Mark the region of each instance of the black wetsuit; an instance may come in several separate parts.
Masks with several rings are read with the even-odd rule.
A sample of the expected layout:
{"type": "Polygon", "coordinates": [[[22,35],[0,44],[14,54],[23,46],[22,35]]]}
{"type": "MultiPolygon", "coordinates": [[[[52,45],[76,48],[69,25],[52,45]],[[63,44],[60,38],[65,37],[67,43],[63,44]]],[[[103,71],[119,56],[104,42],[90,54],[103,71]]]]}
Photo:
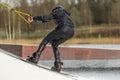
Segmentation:
{"type": "Polygon", "coordinates": [[[55,62],[60,62],[60,54],[58,48],[59,45],[72,37],[73,37],[74,33],[74,26],[72,21],[70,17],[70,13],[67,11],[62,7],[55,7],[49,15],[45,16],[37,16],[33,17],[33,20],[36,21],[40,21],[44,23],[49,21],[53,19],[57,25],[57,27],[46,36],[43,40],[39,46],[38,50],[33,54],[33,57],[40,56],[40,55],[44,49],[47,43],[51,43],[54,53],[55,58],[55,62]]]}

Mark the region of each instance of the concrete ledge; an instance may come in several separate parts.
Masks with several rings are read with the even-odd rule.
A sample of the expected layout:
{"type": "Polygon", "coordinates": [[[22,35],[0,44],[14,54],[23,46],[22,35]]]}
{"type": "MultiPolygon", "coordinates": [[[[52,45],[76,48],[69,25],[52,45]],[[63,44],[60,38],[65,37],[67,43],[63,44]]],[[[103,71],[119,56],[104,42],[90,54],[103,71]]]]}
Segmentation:
{"type": "MultiPolygon", "coordinates": [[[[104,47],[102,46],[103,48],[100,48],[100,49],[96,47],[97,48],[93,48],[89,47],[85,48],[85,45],[84,48],[80,47],[76,47],[62,46],[59,49],[61,54],[59,55],[61,55],[61,59],[66,60],[91,60],[102,59],[100,60],[105,59],[120,59],[120,50],[117,46],[118,49],[109,49],[105,48],[104,50],[104,47]]],[[[32,55],[33,52],[37,50],[38,46],[39,45],[24,45],[8,44],[0,44],[0,48],[15,54],[24,58],[25,58],[30,55],[32,55]]],[[[43,60],[50,60],[54,59],[54,57],[52,49],[50,46],[47,46],[43,52],[40,59],[43,60]]],[[[107,45],[109,46],[113,46],[113,45],[107,45]]],[[[119,46],[120,46],[120,45],[116,45],[119,46]]],[[[99,46],[98,44],[97,46],[99,46]]],[[[115,44],[114,46],[115,47],[115,44]]]]}
{"type": "MultiPolygon", "coordinates": [[[[61,55],[61,59],[68,60],[86,60],[101,59],[120,59],[120,50],[116,50],[104,49],[87,48],[76,48],[72,47],[74,48],[70,47],[60,47],[59,50],[61,54],[59,55],[61,55]]],[[[49,60],[54,59],[54,57],[52,49],[50,46],[47,46],[43,52],[41,56],[42,61],[43,60],[47,60],[45,59],[49,60]]],[[[27,56],[32,54],[32,52],[36,51],[38,46],[23,46],[22,51],[22,57],[26,58],[27,56]]]]}
{"type": "Polygon", "coordinates": [[[21,52],[22,54],[22,45],[10,44],[0,44],[0,48],[4,50],[12,53],[18,56],[22,56],[21,52]]]}

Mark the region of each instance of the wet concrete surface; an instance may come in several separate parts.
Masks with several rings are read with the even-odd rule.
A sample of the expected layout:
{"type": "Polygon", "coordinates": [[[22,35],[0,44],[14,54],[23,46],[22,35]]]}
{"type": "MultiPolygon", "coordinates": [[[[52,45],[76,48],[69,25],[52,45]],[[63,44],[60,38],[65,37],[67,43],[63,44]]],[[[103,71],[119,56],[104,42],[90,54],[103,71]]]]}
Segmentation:
{"type": "Polygon", "coordinates": [[[86,79],[87,80],[120,80],[120,69],[66,69],[62,70],[70,74],[71,75],[72,75],[78,78],[78,80],[80,80],[79,77],[82,77],[86,79]]]}

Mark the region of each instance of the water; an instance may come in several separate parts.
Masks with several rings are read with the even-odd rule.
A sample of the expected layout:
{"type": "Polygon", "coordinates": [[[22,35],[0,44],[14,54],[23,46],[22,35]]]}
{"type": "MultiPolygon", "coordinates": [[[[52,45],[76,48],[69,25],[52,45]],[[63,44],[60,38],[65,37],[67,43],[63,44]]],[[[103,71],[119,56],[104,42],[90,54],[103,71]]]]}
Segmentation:
{"type": "MultiPolygon", "coordinates": [[[[79,77],[83,77],[88,80],[120,80],[120,69],[118,68],[116,69],[65,69],[64,71],[68,72],[70,75],[77,76],[79,79],[79,77]]],[[[116,50],[120,50],[120,44],[98,44],[100,45],[96,44],[85,44],[81,45],[69,45],[69,47],[73,47],[77,48],[75,47],[80,48],[88,48],[101,49],[105,49],[116,50]]]]}
{"type": "MultiPolygon", "coordinates": [[[[68,68],[62,70],[72,76],[77,78],[77,80],[81,80],[81,77],[85,79],[86,80],[120,80],[120,69],[118,68],[119,66],[120,61],[116,59],[114,60],[110,60],[111,63],[110,63],[109,67],[117,67],[117,70],[116,68],[112,69],[106,69],[108,68],[104,69],[75,69],[77,68],[71,69],[66,69],[68,68]],[[113,66],[110,66],[111,65],[113,66]]],[[[79,45],[72,45],[62,46],[65,47],[80,48],[89,48],[100,49],[115,50],[120,50],[120,44],[83,44],[79,45]]],[[[107,64],[105,61],[105,63],[107,66],[109,62],[107,60],[107,64]]],[[[100,65],[101,65],[101,63],[97,63],[100,65]]],[[[104,64],[104,60],[102,60],[103,62],[104,64]]],[[[94,66],[93,64],[90,65],[94,66]]],[[[90,62],[93,63],[95,62],[90,62]]]]}
{"type": "MultiPolygon", "coordinates": [[[[96,70],[90,70],[82,69],[84,70],[80,69],[74,70],[68,69],[67,70],[63,70],[69,73],[71,75],[78,77],[78,78],[81,77],[85,78],[87,80],[120,80],[120,69],[116,69],[112,70],[114,69],[110,70],[105,70],[107,69],[100,70],[102,69],[96,70]]],[[[78,80],[80,80],[79,78],[78,80]]]]}
{"type": "Polygon", "coordinates": [[[83,44],[77,45],[79,44],[75,44],[73,45],[67,45],[67,47],[78,48],[91,48],[98,49],[102,49],[115,50],[120,50],[120,44],[83,44]]]}

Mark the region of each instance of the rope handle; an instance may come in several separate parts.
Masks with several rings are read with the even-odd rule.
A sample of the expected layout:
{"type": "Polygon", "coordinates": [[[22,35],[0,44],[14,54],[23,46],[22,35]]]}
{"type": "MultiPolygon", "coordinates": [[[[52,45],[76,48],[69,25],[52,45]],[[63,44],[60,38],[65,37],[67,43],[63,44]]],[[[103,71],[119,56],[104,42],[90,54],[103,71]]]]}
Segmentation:
{"type": "Polygon", "coordinates": [[[12,7],[8,5],[1,2],[0,1],[0,5],[4,6],[5,7],[6,7],[12,11],[13,11],[23,19],[26,23],[30,24],[30,23],[23,15],[30,17],[30,14],[20,11],[17,10],[12,8],[12,7]]]}

